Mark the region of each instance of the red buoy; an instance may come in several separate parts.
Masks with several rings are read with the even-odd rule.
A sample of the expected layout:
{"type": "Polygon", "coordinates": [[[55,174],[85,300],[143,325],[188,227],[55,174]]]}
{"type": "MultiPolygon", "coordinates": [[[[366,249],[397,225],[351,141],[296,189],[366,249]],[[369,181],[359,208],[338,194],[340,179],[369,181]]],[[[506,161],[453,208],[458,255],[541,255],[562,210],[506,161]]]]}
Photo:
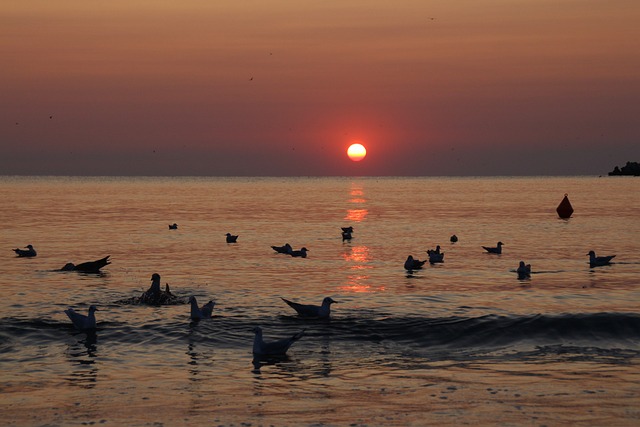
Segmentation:
{"type": "Polygon", "coordinates": [[[558,206],[556,210],[560,218],[565,219],[569,219],[574,211],[570,202],[567,194],[565,194],[563,199],[561,202],[558,206]]]}

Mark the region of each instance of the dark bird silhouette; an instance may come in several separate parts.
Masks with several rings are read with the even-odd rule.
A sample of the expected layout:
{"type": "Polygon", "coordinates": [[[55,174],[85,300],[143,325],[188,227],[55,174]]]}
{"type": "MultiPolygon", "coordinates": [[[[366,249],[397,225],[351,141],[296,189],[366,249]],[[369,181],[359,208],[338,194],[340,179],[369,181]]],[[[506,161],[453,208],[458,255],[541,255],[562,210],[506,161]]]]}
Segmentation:
{"type": "Polygon", "coordinates": [[[488,253],[497,254],[501,254],[502,252],[502,246],[504,245],[503,243],[499,241],[496,247],[490,247],[482,246],[488,253]]]}
{"type": "Polygon", "coordinates": [[[291,337],[269,342],[264,342],[262,330],[260,327],[255,327],[254,330],[255,336],[253,346],[253,354],[257,356],[284,356],[289,348],[304,335],[305,330],[295,334],[291,337]]]}
{"type": "Polygon", "coordinates": [[[110,255],[98,260],[81,263],[77,265],[71,263],[67,263],[63,268],[62,266],[61,271],[78,271],[88,273],[99,273],[100,269],[110,264],[109,257],[111,256],[110,255]]]}
{"type": "Polygon", "coordinates": [[[611,261],[616,255],[606,256],[596,256],[595,252],[592,250],[588,252],[590,267],[609,265],[611,261]]]}
{"type": "Polygon", "coordinates": [[[443,263],[444,261],[444,253],[441,253],[439,244],[437,245],[435,250],[427,250],[427,253],[429,258],[429,262],[432,264],[437,263],[443,263]]]}
{"type": "Polygon", "coordinates": [[[25,247],[28,249],[21,249],[17,248],[13,250],[19,258],[20,257],[34,257],[38,254],[37,253],[31,244],[30,244],[25,247]]]}
{"type": "Polygon", "coordinates": [[[352,226],[348,226],[350,227],[341,227],[342,232],[353,233],[353,231],[354,231],[352,226]]]}
{"type": "Polygon", "coordinates": [[[452,243],[456,243],[458,240],[458,238],[455,234],[450,237],[450,242],[452,243]]]}
{"type": "Polygon", "coordinates": [[[421,269],[426,262],[426,260],[422,261],[413,258],[410,254],[404,264],[404,268],[409,271],[415,270],[417,269],[421,269]]]}
{"type": "Polygon", "coordinates": [[[171,224],[168,226],[170,230],[174,230],[178,229],[178,225],[176,223],[172,223],[174,224],[171,224]]]}
{"type": "Polygon", "coordinates": [[[338,303],[330,297],[325,297],[323,300],[321,305],[315,305],[295,303],[284,298],[280,298],[296,311],[300,317],[321,318],[330,318],[330,308],[332,303],[338,303]]]}
{"type": "Polygon", "coordinates": [[[292,248],[290,244],[289,243],[285,243],[285,245],[281,246],[273,246],[272,244],[271,248],[278,253],[285,254],[289,254],[292,252],[292,248]]]}
{"type": "Polygon", "coordinates": [[[531,271],[531,266],[530,264],[526,264],[526,266],[524,261],[519,261],[519,266],[516,271],[519,279],[526,279],[524,278],[530,277],[531,271]]]}
{"type": "Polygon", "coordinates": [[[342,241],[349,240],[353,239],[352,238],[352,234],[350,232],[342,231],[342,241]]]}
{"type": "Polygon", "coordinates": [[[139,303],[153,305],[163,305],[170,304],[176,301],[177,297],[171,293],[168,283],[165,287],[164,291],[161,290],[160,285],[161,276],[157,273],[154,273],[151,278],[152,283],[149,289],[143,293],[139,299],[139,303]]]}
{"type": "Polygon", "coordinates": [[[226,242],[229,243],[236,243],[239,236],[237,235],[231,235],[230,233],[226,233],[226,242]]]}
{"type": "Polygon", "coordinates": [[[293,257],[299,257],[306,258],[308,249],[305,247],[303,247],[299,250],[292,250],[289,254],[293,257]]]}

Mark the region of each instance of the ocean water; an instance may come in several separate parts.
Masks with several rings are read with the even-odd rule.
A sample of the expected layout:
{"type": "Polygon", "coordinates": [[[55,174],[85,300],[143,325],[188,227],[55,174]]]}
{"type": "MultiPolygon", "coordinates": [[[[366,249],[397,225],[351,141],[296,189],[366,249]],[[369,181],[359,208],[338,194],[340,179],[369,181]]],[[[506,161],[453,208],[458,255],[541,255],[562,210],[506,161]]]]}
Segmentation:
{"type": "Polygon", "coordinates": [[[640,421],[640,180],[620,177],[496,178],[101,178],[1,177],[0,186],[2,228],[0,266],[0,410],[3,425],[65,425],[378,426],[383,425],[636,426],[640,421]],[[191,323],[188,304],[154,307],[125,303],[148,288],[154,272],[185,302],[192,294],[202,303],[215,300],[214,318],[191,323]],[[262,326],[266,340],[306,332],[282,360],[253,360],[253,327],[262,326]],[[300,319],[280,298],[318,305],[325,295],[336,300],[330,320],[300,319]],[[91,304],[98,306],[96,334],[75,332],[63,310],[70,306],[84,313],[91,304]],[[108,255],[112,262],[98,275],[56,271],[66,263],[91,261],[108,255]],[[408,254],[423,260],[437,244],[445,254],[445,262],[407,273],[402,266],[408,254]],[[285,244],[310,249],[306,260],[275,253],[269,246],[285,244]],[[566,192],[576,212],[569,220],[560,220],[554,210],[566,192]],[[589,268],[587,251],[616,256],[613,265],[589,268]],[[39,251],[36,258],[16,258],[11,249],[31,244],[39,251]],[[515,272],[520,259],[532,265],[532,277],[520,281],[515,272]],[[502,255],[487,254],[481,246],[494,246],[498,240],[505,243],[502,255]],[[342,242],[339,227],[354,226],[353,240],[342,242]],[[226,232],[240,235],[237,244],[225,243],[226,232]],[[448,242],[452,233],[460,238],[456,244],[448,242]]]}

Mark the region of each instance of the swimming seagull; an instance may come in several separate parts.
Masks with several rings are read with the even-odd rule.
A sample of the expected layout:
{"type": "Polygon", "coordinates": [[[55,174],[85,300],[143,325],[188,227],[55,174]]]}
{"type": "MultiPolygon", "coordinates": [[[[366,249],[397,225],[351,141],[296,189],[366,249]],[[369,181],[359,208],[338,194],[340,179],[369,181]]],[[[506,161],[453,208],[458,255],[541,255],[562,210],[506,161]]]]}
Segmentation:
{"type": "Polygon", "coordinates": [[[138,302],[142,303],[154,305],[159,305],[168,304],[176,300],[176,296],[171,293],[168,283],[165,287],[165,291],[160,290],[160,281],[161,277],[158,273],[154,273],[151,278],[152,282],[150,288],[141,295],[138,302]]]}
{"type": "Polygon", "coordinates": [[[191,306],[190,316],[192,320],[199,320],[212,317],[212,311],[215,305],[215,302],[211,301],[201,307],[199,307],[195,296],[191,296],[189,299],[191,306]]]}
{"type": "Polygon", "coordinates": [[[236,243],[238,238],[238,235],[231,235],[230,233],[226,233],[226,242],[229,243],[236,243]]]}
{"type": "Polygon", "coordinates": [[[95,312],[97,309],[95,305],[91,305],[88,311],[88,315],[85,315],[75,312],[73,308],[70,308],[64,311],[72,322],[75,328],[81,331],[92,330],[96,329],[96,325],[95,312]]]}
{"type": "Polygon", "coordinates": [[[30,244],[26,246],[27,249],[19,249],[17,248],[12,250],[17,254],[18,257],[35,257],[37,254],[35,250],[31,244],[30,244]]]}
{"type": "Polygon", "coordinates": [[[351,226],[347,227],[341,227],[341,230],[346,233],[353,233],[353,227],[351,226]]]}
{"type": "Polygon", "coordinates": [[[290,254],[292,250],[292,248],[290,244],[289,243],[285,243],[285,245],[281,246],[273,246],[272,244],[271,248],[278,253],[286,254],[290,254]]]}
{"type": "Polygon", "coordinates": [[[444,261],[444,253],[440,251],[440,247],[441,246],[437,245],[435,250],[427,250],[427,253],[429,257],[429,261],[431,264],[438,263],[443,263],[444,261]]]}
{"type": "Polygon", "coordinates": [[[291,345],[302,337],[305,331],[304,330],[290,337],[270,342],[265,342],[263,339],[262,329],[256,326],[253,330],[255,334],[253,346],[253,354],[259,356],[284,356],[291,345]]]}
{"type": "Polygon", "coordinates": [[[482,246],[488,253],[497,254],[501,254],[502,252],[502,246],[504,245],[503,243],[499,241],[496,247],[490,247],[482,246]]]}
{"type": "Polygon", "coordinates": [[[67,263],[63,268],[62,266],[61,271],[78,271],[88,273],[99,273],[101,268],[111,263],[108,259],[111,256],[109,255],[101,259],[94,261],[86,262],[76,265],[72,263],[67,263]]]}
{"type": "Polygon", "coordinates": [[[322,302],[320,306],[315,305],[301,304],[290,301],[286,299],[280,298],[297,312],[299,316],[303,317],[326,318],[330,318],[330,307],[332,303],[338,303],[330,297],[325,297],[322,302]]]}
{"type": "Polygon", "coordinates": [[[306,258],[308,249],[305,247],[303,247],[299,250],[292,250],[289,254],[293,257],[299,257],[306,258]]]}
{"type": "Polygon", "coordinates": [[[456,243],[458,240],[458,238],[455,234],[450,237],[450,242],[452,243],[456,243]]]}
{"type": "Polygon", "coordinates": [[[531,266],[530,264],[526,264],[526,266],[524,261],[520,261],[519,266],[516,271],[519,279],[523,279],[529,277],[531,273],[531,266]]]}
{"type": "Polygon", "coordinates": [[[414,259],[410,254],[404,264],[404,268],[409,271],[419,269],[421,269],[426,262],[426,260],[422,261],[415,259],[414,259]]]}
{"type": "Polygon", "coordinates": [[[617,255],[607,256],[596,256],[595,252],[592,250],[588,252],[590,267],[602,266],[610,264],[611,260],[617,255]]]}
{"type": "Polygon", "coordinates": [[[171,224],[168,226],[170,230],[175,230],[179,227],[178,226],[176,223],[172,223],[174,224],[171,224]]]}

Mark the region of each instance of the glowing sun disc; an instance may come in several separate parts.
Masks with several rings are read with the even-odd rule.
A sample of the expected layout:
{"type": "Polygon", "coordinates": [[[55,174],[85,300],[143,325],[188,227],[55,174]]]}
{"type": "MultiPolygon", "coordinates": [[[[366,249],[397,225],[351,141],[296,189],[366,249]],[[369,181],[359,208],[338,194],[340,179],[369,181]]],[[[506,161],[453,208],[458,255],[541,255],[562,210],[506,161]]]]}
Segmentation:
{"type": "Polygon", "coordinates": [[[366,155],[367,153],[366,149],[362,144],[357,143],[350,145],[350,146],[347,151],[347,154],[349,158],[353,161],[359,161],[363,159],[366,155]]]}

